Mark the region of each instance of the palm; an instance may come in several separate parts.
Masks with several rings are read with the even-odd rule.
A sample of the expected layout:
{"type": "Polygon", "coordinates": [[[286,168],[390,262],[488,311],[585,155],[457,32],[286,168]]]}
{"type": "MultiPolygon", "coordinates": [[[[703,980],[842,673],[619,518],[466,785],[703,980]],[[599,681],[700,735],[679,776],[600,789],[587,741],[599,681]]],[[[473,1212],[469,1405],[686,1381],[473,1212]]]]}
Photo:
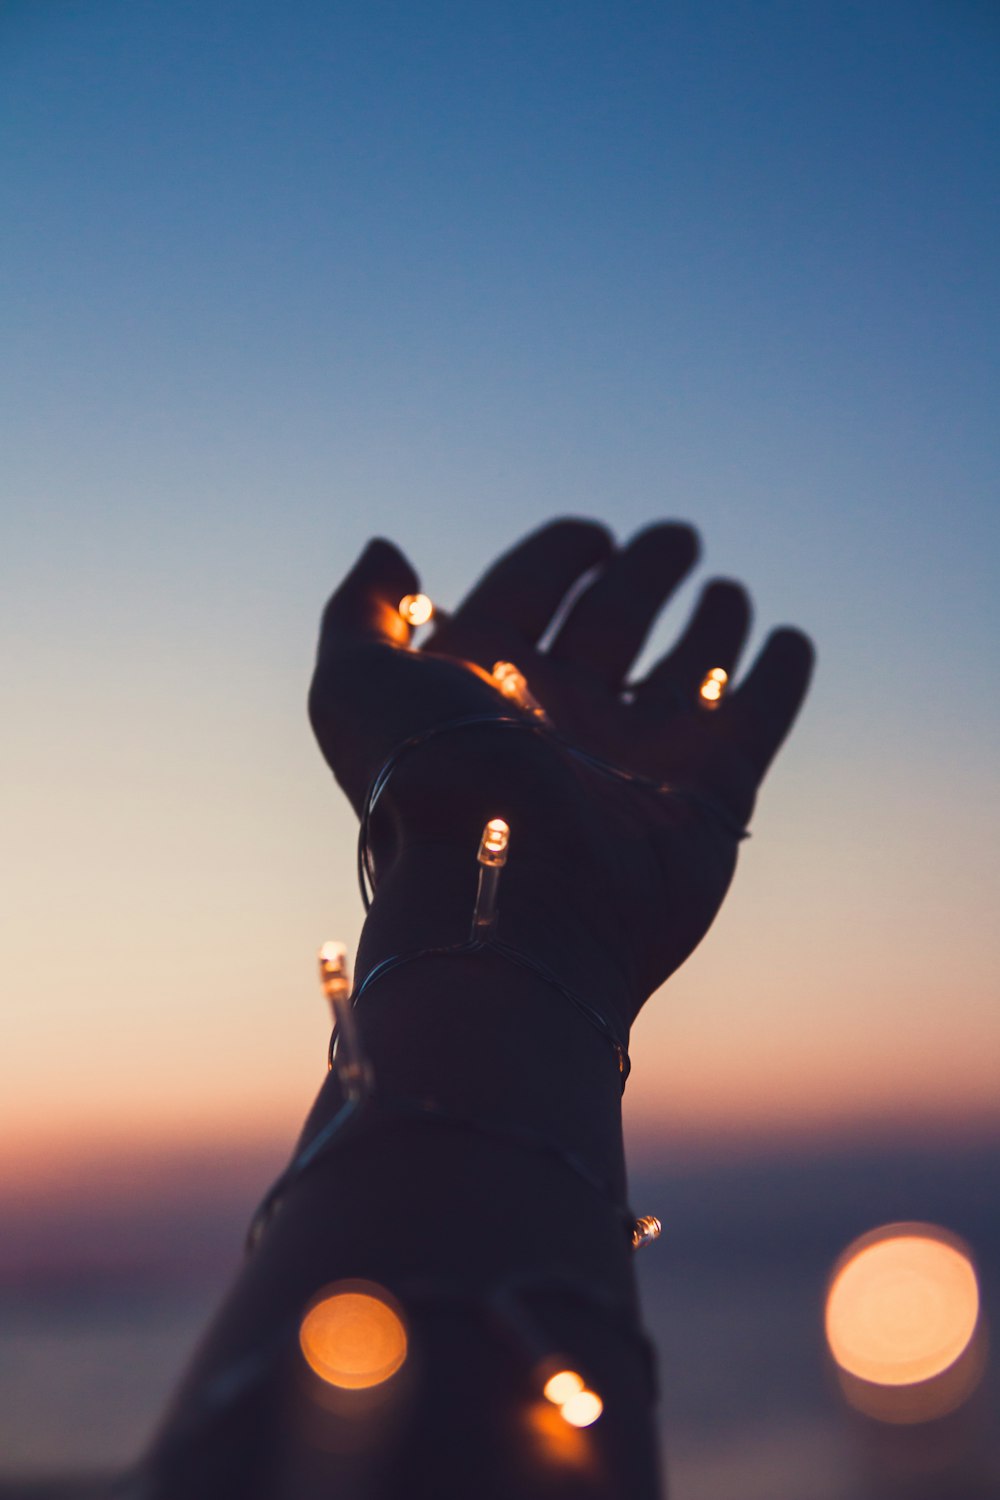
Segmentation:
{"type": "Polygon", "coordinates": [[[674,784],[712,796],[731,813],[734,821],[746,821],[751,810],[756,780],[751,764],[726,730],[726,717],[704,706],[694,694],[689,702],[667,701],[653,707],[630,689],[616,693],[578,664],[562,661],[526,642],[512,642],[500,632],[466,632],[447,624],[438,631],[424,650],[475,663],[487,670],[498,660],[513,660],[561,738],[589,754],[644,779],[661,784],[674,784]]]}

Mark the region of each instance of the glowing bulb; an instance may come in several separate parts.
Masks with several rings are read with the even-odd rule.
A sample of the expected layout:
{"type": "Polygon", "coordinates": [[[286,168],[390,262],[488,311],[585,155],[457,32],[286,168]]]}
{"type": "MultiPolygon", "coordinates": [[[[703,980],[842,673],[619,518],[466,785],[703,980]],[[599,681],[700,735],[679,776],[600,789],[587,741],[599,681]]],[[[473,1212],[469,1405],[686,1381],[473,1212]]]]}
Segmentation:
{"type": "Polygon", "coordinates": [[[527,684],[524,676],[513,663],[505,661],[498,661],[494,664],[492,675],[500,691],[506,695],[516,699],[526,690],[527,684]]]}
{"type": "Polygon", "coordinates": [[[402,1319],[384,1289],[366,1282],[343,1282],[330,1289],[309,1307],[300,1325],[299,1342],[305,1360],[317,1376],[328,1384],[345,1389],[365,1389],[384,1383],[400,1369],[407,1357],[407,1335],[402,1319]]]}
{"type": "Polygon", "coordinates": [[[321,984],[325,995],[332,1003],[347,996],[350,991],[350,980],[347,967],[347,949],[344,944],[336,941],[327,941],[320,947],[318,958],[321,984]]]}
{"type": "MultiPolygon", "coordinates": [[[[542,1395],[559,1410],[561,1415],[570,1426],[581,1428],[591,1425],[600,1416],[603,1409],[603,1402],[596,1392],[586,1387],[583,1377],[577,1372],[569,1368],[555,1368],[545,1381],[542,1395]]],[[[554,1360],[547,1367],[553,1369],[554,1360]]]]}
{"type": "Polygon", "coordinates": [[[728,673],[720,667],[710,669],[706,675],[699,690],[699,696],[703,706],[710,708],[718,707],[728,683],[728,673]]]}
{"type": "Polygon", "coordinates": [[[347,1100],[357,1103],[367,1096],[373,1084],[372,1069],[363,1049],[351,1001],[351,980],[347,962],[347,947],[340,942],[328,941],[323,944],[318,954],[320,979],[323,992],[330,1005],[335,1032],[335,1045],[331,1043],[330,1066],[338,1075],[347,1100]]]}
{"type": "Polygon", "coordinates": [[[855,1240],[838,1263],[828,1291],[825,1314],[826,1336],[848,1401],[867,1413],[892,1422],[921,1422],[955,1408],[970,1392],[981,1374],[981,1340],[976,1339],[979,1323],[979,1294],[975,1272],[963,1243],[932,1225],[894,1223],[855,1240]]]}
{"type": "Polygon", "coordinates": [[[558,1406],[562,1406],[575,1395],[584,1390],[584,1379],[576,1372],[568,1369],[558,1371],[548,1378],[544,1386],[543,1393],[547,1400],[558,1406]]]}
{"type": "Polygon", "coordinates": [[[662,1223],[656,1216],[650,1215],[638,1217],[633,1226],[632,1233],[632,1248],[637,1249],[645,1247],[655,1241],[662,1232],[662,1223]]]}
{"type": "Polygon", "coordinates": [[[506,861],[509,846],[510,834],[510,827],[502,818],[490,819],[484,828],[477,858],[480,865],[502,866],[506,861]]]}
{"type": "Polygon", "coordinates": [[[490,819],[484,827],[477,856],[479,871],[472,926],[472,941],[484,941],[494,932],[497,922],[497,900],[500,877],[508,856],[510,837],[510,826],[501,818],[490,819]]]}
{"type": "Polygon", "coordinates": [[[399,612],[404,621],[412,627],[416,628],[428,622],[433,618],[435,611],[433,603],[427,595],[420,593],[405,595],[400,601],[398,607],[399,612]]]}
{"type": "Polygon", "coordinates": [[[516,703],[519,708],[544,722],[549,722],[544,710],[529,689],[524,674],[510,661],[496,661],[492,671],[492,676],[499,691],[516,703]]]}
{"type": "Polygon", "coordinates": [[[561,1415],[570,1425],[580,1428],[589,1426],[599,1418],[603,1410],[603,1403],[599,1395],[592,1390],[584,1388],[572,1395],[560,1405],[561,1415]]]}

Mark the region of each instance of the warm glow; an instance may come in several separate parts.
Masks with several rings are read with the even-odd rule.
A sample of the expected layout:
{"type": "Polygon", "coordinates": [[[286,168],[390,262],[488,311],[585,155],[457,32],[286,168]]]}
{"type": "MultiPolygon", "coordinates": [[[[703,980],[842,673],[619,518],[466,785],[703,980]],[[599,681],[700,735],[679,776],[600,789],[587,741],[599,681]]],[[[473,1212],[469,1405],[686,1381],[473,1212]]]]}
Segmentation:
{"type": "MultiPolygon", "coordinates": [[[[533,1480],[537,1482],[538,1474],[534,1466],[553,1467],[563,1471],[574,1470],[591,1481],[595,1474],[595,1452],[592,1436],[564,1421],[558,1408],[544,1400],[538,1400],[526,1408],[526,1458],[533,1470],[533,1480]]],[[[592,1484],[587,1483],[586,1492],[593,1488],[592,1484]]]]}
{"type": "Polygon", "coordinates": [[[343,943],[334,941],[327,941],[322,946],[319,952],[319,960],[324,967],[342,971],[346,963],[347,949],[343,943]]]}
{"type": "Polygon", "coordinates": [[[347,966],[347,949],[343,943],[335,941],[327,941],[322,946],[318,954],[320,979],[324,993],[331,1002],[344,999],[350,994],[350,979],[347,966]]]}
{"type": "Polygon", "coordinates": [[[706,675],[699,690],[699,696],[704,706],[716,707],[721,700],[728,681],[728,674],[724,669],[717,667],[711,669],[706,675]]]}
{"type": "Polygon", "coordinates": [[[571,1396],[561,1404],[561,1416],[574,1427],[586,1427],[596,1421],[603,1411],[603,1402],[595,1391],[584,1389],[571,1396]]]}
{"type": "Polygon", "coordinates": [[[561,1406],[584,1389],[584,1381],[579,1374],[571,1370],[561,1370],[550,1377],[545,1384],[543,1393],[548,1400],[557,1406],[561,1406]]]}
{"type": "Polygon", "coordinates": [[[418,627],[430,621],[434,614],[434,606],[430,598],[426,594],[418,593],[405,595],[400,601],[398,608],[401,616],[411,627],[418,627]]]}
{"type": "Polygon", "coordinates": [[[503,819],[494,819],[487,822],[484,842],[487,847],[498,852],[506,848],[509,837],[509,826],[503,819]]]}
{"type": "Polygon", "coordinates": [[[650,1244],[658,1238],[662,1231],[662,1223],[656,1216],[650,1215],[640,1216],[635,1222],[632,1231],[632,1248],[638,1249],[650,1244]]]}
{"type": "Polygon", "coordinates": [[[527,687],[526,679],[513,663],[505,661],[497,661],[494,665],[492,674],[497,686],[505,695],[516,699],[522,696],[527,687]]]}
{"type": "Polygon", "coordinates": [[[826,1303],[826,1333],[831,1352],[841,1369],[862,1380],[882,1386],[909,1386],[938,1376],[958,1360],[972,1340],[978,1320],[979,1302],[976,1274],[960,1241],[931,1225],[896,1224],[875,1231],[850,1246],[832,1280],[826,1303]]]}
{"type": "Polygon", "coordinates": [[[504,820],[497,818],[489,821],[483,831],[478,858],[480,863],[492,865],[501,865],[505,863],[510,839],[510,827],[504,820]]]}
{"type": "Polygon", "coordinates": [[[384,1290],[369,1283],[345,1282],[327,1292],[309,1308],[300,1327],[300,1346],[310,1368],[326,1383],[345,1389],[366,1389],[385,1382],[400,1369],[407,1356],[407,1336],[402,1320],[384,1290]]]}
{"type": "Polygon", "coordinates": [[[494,664],[492,675],[494,683],[501,693],[510,698],[524,711],[531,714],[541,722],[548,723],[548,719],[542,706],[530,691],[525,677],[514,664],[508,661],[498,661],[494,664]]]}

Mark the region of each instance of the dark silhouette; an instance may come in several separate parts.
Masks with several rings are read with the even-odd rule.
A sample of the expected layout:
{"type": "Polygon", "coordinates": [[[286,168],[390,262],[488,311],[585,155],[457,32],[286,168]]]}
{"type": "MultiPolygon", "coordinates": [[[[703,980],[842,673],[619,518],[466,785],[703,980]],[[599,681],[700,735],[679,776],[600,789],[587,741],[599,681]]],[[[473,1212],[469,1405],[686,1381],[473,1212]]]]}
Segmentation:
{"type": "Polygon", "coordinates": [[[737,688],[727,689],[749,626],[748,595],[734,582],[709,583],[681,640],[638,682],[627,675],[662,605],[696,560],[697,536],[684,524],[654,525],[619,549],[601,525],[562,519],[534,533],[495,563],[451,616],[437,619],[419,650],[397,604],[419,586],[410,564],[388,541],[373,542],[327,604],[309,710],[323,754],[363,822],[362,869],[376,887],[356,962],[356,1051],[346,1046],[314,1106],[291,1168],[259,1217],[248,1262],[209,1331],[147,1461],[122,1492],[146,1496],[419,1499],[656,1496],[655,1379],[636,1304],[620,1116],[629,1027],[648,996],[685,960],[708,929],[726,892],[759,783],[797,714],[811,674],[812,647],[797,630],[775,631],[737,688]],[[360,1356],[369,1374],[327,1377],[304,1357],[303,1319],[331,1287],[375,1309],[360,1356]],[[509,857],[499,877],[498,922],[472,929],[480,833],[496,817],[510,825],[509,857]],[[560,1369],[573,1374],[546,1399],[545,1382],[560,1369]]]}

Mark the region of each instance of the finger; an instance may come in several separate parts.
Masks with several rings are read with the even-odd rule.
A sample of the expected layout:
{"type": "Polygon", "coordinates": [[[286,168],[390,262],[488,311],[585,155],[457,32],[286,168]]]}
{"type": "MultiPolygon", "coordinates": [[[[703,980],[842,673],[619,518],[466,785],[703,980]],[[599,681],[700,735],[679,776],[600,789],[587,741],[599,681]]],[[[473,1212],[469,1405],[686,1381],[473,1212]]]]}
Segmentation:
{"type": "Polygon", "coordinates": [[[796,629],[784,626],[771,634],[743,683],[723,705],[720,721],[726,725],[727,734],[738,744],[753,765],[759,779],[763,775],[794,722],[808,688],[816,654],[809,638],[796,629]]]}
{"type": "Polygon", "coordinates": [[[318,656],[320,660],[332,652],[355,642],[377,640],[398,645],[408,644],[411,630],[399,613],[399,601],[406,594],[418,591],[418,580],[409,562],[391,542],[376,537],[370,543],[327,603],[321,622],[318,656]]]}
{"type": "Polygon", "coordinates": [[[582,575],[601,562],[613,551],[613,541],[608,531],[597,523],[570,518],[558,520],[533,533],[501,557],[478,582],[452,616],[452,625],[506,625],[534,644],[542,636],[567,593],[582,575]]]}
{"type": "Polygon", "coordinates": [[[625,678],[664,602],[694,563],[698,550],[698,539],[693,529],[683,524],[667,523],[647,528],[610,559],[596,579],[575,602],[552,643],[549,653],[555,658],[575,662],[595,674],[611,688],[618,688],[625,678]]]}
{"type": "Polygon", "coordinates": [[[700,686],[710,668],[720,667],[732,676],[750,624],[751,608],[748,594],[739,584],[726,580],[714,580],[704,589],[692,618],[674,648],[657,662],[644,680],[634,687],[634,700],[648,706],[675,709],[678,705],[695,706],[700,686]]]}

